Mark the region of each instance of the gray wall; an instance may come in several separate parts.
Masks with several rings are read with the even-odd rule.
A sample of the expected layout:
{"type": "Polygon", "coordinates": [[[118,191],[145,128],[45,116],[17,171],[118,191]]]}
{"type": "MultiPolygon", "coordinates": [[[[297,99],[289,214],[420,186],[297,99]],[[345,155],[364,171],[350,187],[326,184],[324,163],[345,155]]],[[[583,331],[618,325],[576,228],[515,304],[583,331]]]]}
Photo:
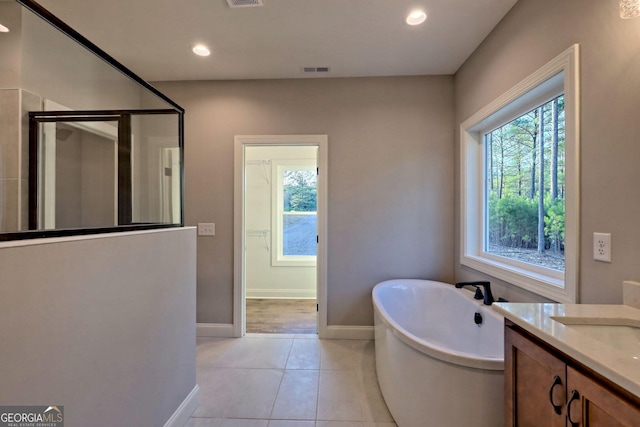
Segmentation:
{"type": "MultiPolygon", "coordinates": [[[[573,44],[579,42],[581,50],[581,121],[581,161],[580,300],[584,303],[622,303],[622,280],[640,278],[638,258],[640,251],[640,185],[640,29],[640,19],[624,20],[619,18],[617,1],[587,0],[520,0],[458,72],[455,77],[456,127],[456,168],[459,160],[459,124],[573,44]],[[594,232],[612,232],[612,264],[596,262],[592,260],[592,237],[594,232]]],[[[456,280],[480,279],[486,277],[459,265],[459,225],[456,221],[456,280]]],[[[537,301],[541,299],[514,287],[499,285],[497,294],[515,300],[537,301]]],[[[456,181],[456,209],[459,201],[459,181],[456,181]]]]}
{"type": "Polygon", "coordinates": [[[163,426],[195,386],[195,229],[174,229],[168,231],[142,232],[14,242],[0,242],[0,284],[2,291],[0,302],[0,379],[0,403],[17,405],[56,404],[65,406],[66,426],[140,426],[154,427],[163,426]]]}
{"type": "MultiPolygon", "coordinates": [[[[20,47],[20,87],[40,96],[76,110],[141,108],[143,90],[136,83],[29,11],[24,9],[22,13],[20,47]]],[[[0,86],[5,87],[4,82],[0,81],[0,86]]]]}
{"type": "Polygon", "coordinates": [[[21,75],[21,44],[22,8],[16,1],[6,2],[0,2],[0,15],[2,18],[2,24],[6,26],[11,30],[7,33],[3,33],[3,37],[0,37],[0,52],[2,52],[2,61],[0,61],[0,87],[5,88],[16,88],[20,87],[21,75]]]}
{"type": "Polygon", "coordinates": [[[114,150],[114,141],[99,135],[71,126],[57,125],[56,158],[55,227],[60,228],[75,228],[112,227],[117,225],[116,214],[116,205],[114,201],[116,170],[114,150]],[[65,130],[71,133],[60,138],[61,130],[65,130]]]}
{"type": "Polygon", "coordinates": [[[449,76],[425,77],[198,82],[155,83],[158,88],[185,108],[186,223],[216,222],[216,237],[198,240],[198,322],[232,324],[233,270],[233,136],[243,134],[328,134],[329,145],[328,325],[372,325],[371,289],[378,281],[400,277],[425,277],[449,281],[453,278],[452,252],[453,220],[453,78],[449,76]]]}

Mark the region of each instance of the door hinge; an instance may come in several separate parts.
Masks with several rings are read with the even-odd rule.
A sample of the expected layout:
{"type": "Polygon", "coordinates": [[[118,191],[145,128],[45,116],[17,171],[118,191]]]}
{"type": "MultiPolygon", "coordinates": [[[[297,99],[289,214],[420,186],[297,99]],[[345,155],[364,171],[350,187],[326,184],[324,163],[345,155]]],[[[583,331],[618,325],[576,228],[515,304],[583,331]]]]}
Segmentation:
{"type": "Polygon", "coordinates": [[[316,310],[318,313],[319,309],[319,304],[317,304],[316,306],[316,310]]]}
{"type": "Polygon", "coordinates": [[[319,242],[319,237],[317,234],[316,239],[317,245],[319,242]]]}

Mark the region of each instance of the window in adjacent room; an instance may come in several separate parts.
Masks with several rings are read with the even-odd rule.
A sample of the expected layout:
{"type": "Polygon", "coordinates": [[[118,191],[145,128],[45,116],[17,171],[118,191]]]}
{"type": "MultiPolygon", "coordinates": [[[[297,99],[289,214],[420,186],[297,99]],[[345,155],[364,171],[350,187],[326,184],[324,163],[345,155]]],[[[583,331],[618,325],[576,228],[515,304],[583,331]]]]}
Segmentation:
{"type": "Polygon", "coordinates": [[[272,261],[273,265],[283,265],[296,266],[315,265],[317,252],[317,167],[314,159],[308,160],[286,160],[274,161],[273,171],[275,175],[273,190],[274,191],[273,228],[274,248],[272,261]]]}
{"type": "Polygon", "coordinates": [[[556,301],[577,302],[578,204],[578,108],[577,47],[575,45],[461,125],[462,188],[461,195],[462,264],[556,301]]]}

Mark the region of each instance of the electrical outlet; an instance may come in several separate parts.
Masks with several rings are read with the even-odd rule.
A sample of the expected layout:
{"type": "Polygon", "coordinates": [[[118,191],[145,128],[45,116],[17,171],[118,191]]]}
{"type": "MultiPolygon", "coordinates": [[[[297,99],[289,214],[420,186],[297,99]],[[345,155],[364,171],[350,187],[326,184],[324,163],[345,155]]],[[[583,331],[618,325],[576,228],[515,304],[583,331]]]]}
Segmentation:
{"type": "Polygon", "coordinates": [[[594,260],[606,262],[611,262],[611,233],[594,233],[593,238],[593,256],[594,260]]]}
{"type": "Polygon", "coordinates": [[[199,237],[200,236],[214,236],[215,234],[215,224],[213,223],[199,223],[197,228],[199,237]]]}

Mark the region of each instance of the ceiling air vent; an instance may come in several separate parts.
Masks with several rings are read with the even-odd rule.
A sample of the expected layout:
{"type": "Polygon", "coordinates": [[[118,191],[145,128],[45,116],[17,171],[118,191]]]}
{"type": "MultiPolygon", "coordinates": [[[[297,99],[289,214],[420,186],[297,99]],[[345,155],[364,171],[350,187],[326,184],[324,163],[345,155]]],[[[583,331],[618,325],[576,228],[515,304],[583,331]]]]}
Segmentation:
{"type": "Polygon", "coordinates": [[[330,68],[328,67],[302,67],[302,71],[305,73],[328,73],[330,70],[330,68]]]}
{"type": "Polygon", "coordinates": [[[263,6],[263,0],[226,0],[230,8],[251,7],[263,6]]]}

